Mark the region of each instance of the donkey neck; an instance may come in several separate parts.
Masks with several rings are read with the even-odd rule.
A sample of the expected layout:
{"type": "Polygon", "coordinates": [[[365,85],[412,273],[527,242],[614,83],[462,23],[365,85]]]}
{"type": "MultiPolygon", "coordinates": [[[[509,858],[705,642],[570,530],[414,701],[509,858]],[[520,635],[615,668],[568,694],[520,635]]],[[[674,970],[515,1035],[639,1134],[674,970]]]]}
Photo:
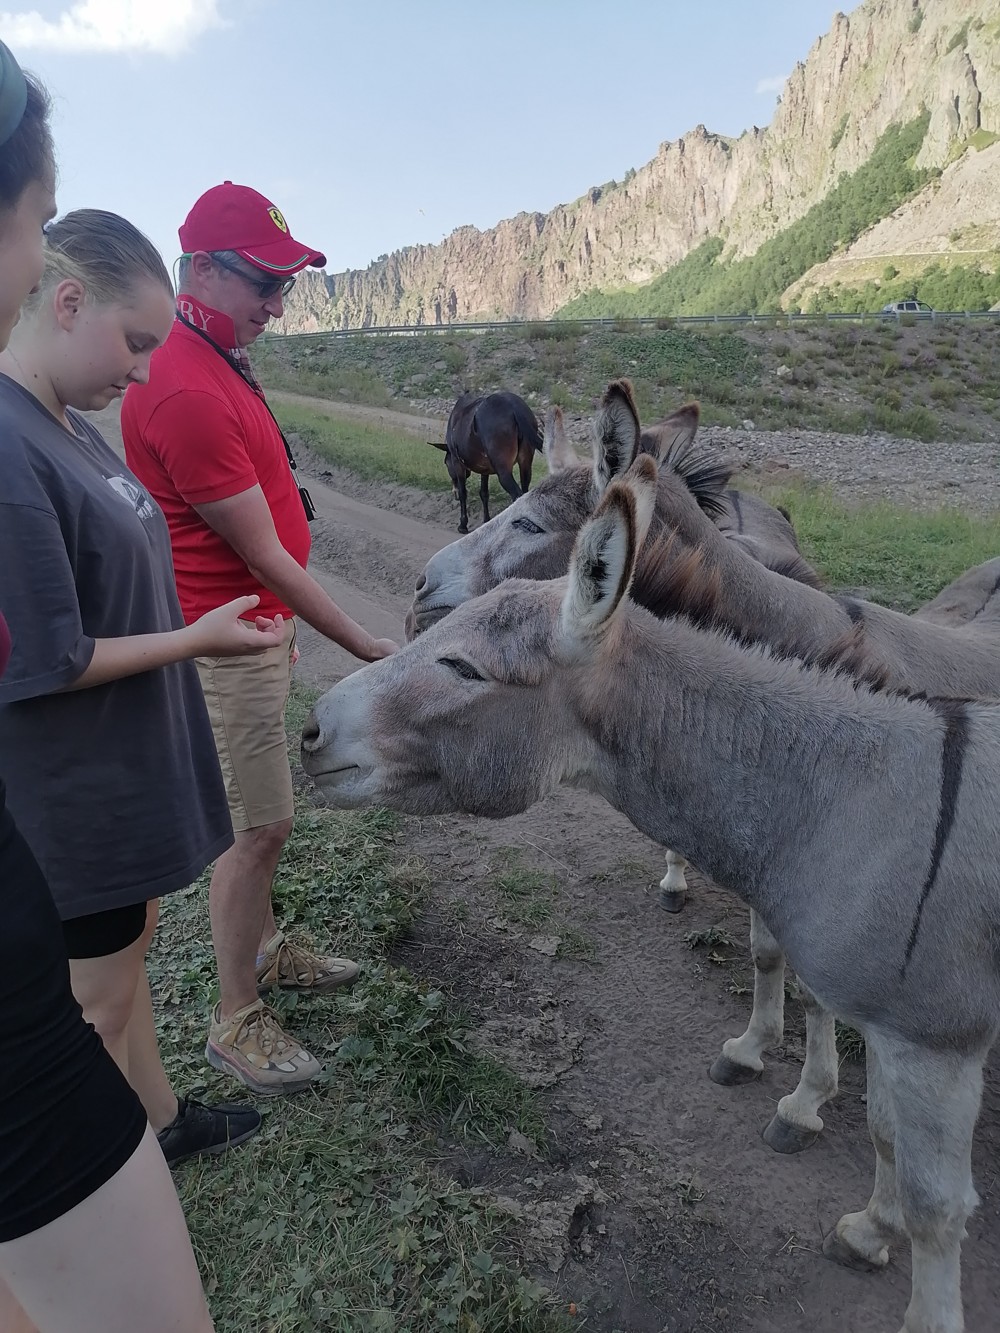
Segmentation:
{"type": "Polygon", "coordinates": [[[660,486],[654,523],[659,530],[646,544],[631,595],[655,614],[687,614],[697,622],[727,631],[745,642],[762,643],[807,656],[814,655],[851,630],[852,619],[842,604],[820,591],[769,570],[723,533],[668,482],[660,486]]]}
{"type": "Polygon", "coordinates": [[[859,635],[863,659],[882,673],[889,687],[938,695],[976,697],[1000,694],[1000,625],[990,619],[968,625],[946,626],[916,618],[875,603],[848,596],[837,597],[773,572],[733,547],[732,543],[714,531],[708,535],[709,556],[716,570],[716,596],[708,623],[733,633],[745,643],[765,644],[780,651],[810,658],[843,643],[852,630],[859,635]]]}
{"type": "Polygon", "coordinates": [[[888,684],[915,692],[974,697],[1000,694],[1000,626],[992,618],[953,627],[937,624],[855,598],[834,596],[774,572],[751,558],[700,515],[680,514],[675,522],[660,494],[656,516],[664,521],[663,533],[643,557],[632,596],[656,614],[685,613],[698,623],[730,632],[745,643],[764,644],[783,652],[811,658],[842,642],[853,630],[860,635],[864,653],[871,665],[885,672],[888,684]],[[696,554],[701,558],[692,571],[691,558],[696,554]]]}
{"type": "Polygon", "coordinates": [[[698,631],[679,621],[659,622],[633,607],[605,651],[609,656],[584,684],[579,706],[594,751],[588,781],[648,835],[682,854],[773,922],[781,918],[789,887],[809,882],[819,847],[827,862],[843,848],[845,864],[885,842],[887,786],[903,804],[907,821],[915,814],[932,828],[938,799],[937,772],[943,727],[930,707],[852,687],[848,681],[761,653],[744,651],[722,636],[698,631]]]}

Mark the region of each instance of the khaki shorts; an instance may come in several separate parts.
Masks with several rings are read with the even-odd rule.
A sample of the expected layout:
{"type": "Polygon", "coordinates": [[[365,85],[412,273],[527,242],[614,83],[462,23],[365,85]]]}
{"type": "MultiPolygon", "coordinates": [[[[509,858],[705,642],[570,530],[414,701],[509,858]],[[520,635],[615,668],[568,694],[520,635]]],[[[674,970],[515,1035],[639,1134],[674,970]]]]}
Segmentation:
{"type": "Polygon", "coordinates": [[[284,723],[284,713],[290,682],[291,660],[296,638],[294,620],[287,620],[284,644],[258,655],[195,659],[206,702],[226,789],[234,831],[242,832],[293,817],[293,794],[284,723]]]}

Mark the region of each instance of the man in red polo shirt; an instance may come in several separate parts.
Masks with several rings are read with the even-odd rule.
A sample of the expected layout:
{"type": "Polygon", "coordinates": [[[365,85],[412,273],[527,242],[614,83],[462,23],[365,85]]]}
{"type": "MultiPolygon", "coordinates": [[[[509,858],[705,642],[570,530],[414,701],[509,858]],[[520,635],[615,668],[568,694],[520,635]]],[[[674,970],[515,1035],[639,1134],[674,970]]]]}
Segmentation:
{"type": "Polygon", "coordinates": [[[359,969],[347,959],[320,957],[283,937],[274,920],[270,890],[281,850],[292,828],[292,789],[283,722],[295,641],[295,615],[366,662],[394,652],[395,643],[375,639],[338,607],[305,570],[310,547],[308,522],[285,443],[254,377],[245,350],[282,310],[296,272],[326,263],[323,255],[294,240],[280,211],[256,191],[227,182],[200,196],[179,232],[182,251],[176,321],[167,343],[153,355],[148,384],[131,386],[122,405],[122,426],[128,464],[159,502],[168,520],[180,603],[189,624],[209,608],[243,593],[259,594],[258,615],[283,614],[289,621],[285,644],[253,658],[201,659],[197,664],[212,721],[235,831],[235,845],[216,863],[209,892],[212,929],[221,998],[212,1016],[206,1054],[211,1065],[232,1073],[260,1093],[274,1095],[302,1088],[321,1071],[316,1059],[283,1029],[258,992],[276,986],[301,991],[327,991],[353,980],[359,969]]]}

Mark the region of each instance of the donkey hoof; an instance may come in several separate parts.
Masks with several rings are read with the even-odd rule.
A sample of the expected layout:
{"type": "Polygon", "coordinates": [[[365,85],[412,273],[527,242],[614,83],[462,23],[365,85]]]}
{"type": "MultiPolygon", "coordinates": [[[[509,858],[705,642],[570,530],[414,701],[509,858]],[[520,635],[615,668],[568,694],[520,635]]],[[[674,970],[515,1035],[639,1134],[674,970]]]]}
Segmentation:
{"type": "Polygon", "coordinates": [[[469,529],[467,525],[465,526],[458,526],[458,531],[460,535],[468,535],[469,529]]]}
{"type": "Polygon", "coordinates": [[[676,914],[682,911],[686,900],[686,894],[684,890],[668,889],[661,889],[659,896],[659,904],[665,911],[676,914]]]}
{"type": "Polygon", "coordinates": [[[881,1251],[877,1260],[862,1254],[848,1245],[835,1229],[824,1238],[822,1249],[825,1257],[845,1267],[864,1272],[880,1272],[888,1265],[888,1250],[881,1251]]]}
{"type": "Polygon", "coordinates": [[[721,1053],[710,1067],[709,1076],[715,1083],[724,1086],[741,1086],[746,1085],[758,1079],[763,1071],[754,1069],[748,1066],[739,1064],[721,1053]]]}
{"type": "Polygon", "coordinates": [[[774,1151],[783,1154],[794,1154],[802,1151],[811,1146],[819,1136],[819,1130],[810,1130],[784,1119],[776,1114],[762,1132],[763,1141],[774,1151]]]}

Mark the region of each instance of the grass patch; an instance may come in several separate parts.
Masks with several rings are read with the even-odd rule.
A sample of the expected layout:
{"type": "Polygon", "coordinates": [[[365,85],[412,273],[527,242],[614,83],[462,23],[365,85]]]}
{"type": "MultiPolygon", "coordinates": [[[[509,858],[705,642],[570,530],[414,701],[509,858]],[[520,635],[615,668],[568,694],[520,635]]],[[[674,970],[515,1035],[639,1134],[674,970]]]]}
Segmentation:
{"type": "MultiPolygon", "coordinates": [[[[223,1159],[182,1167],[176,1178],[219,1333],[429,1333],[447,1328],[479,1333],[557,1333],[566,1326],[546,1291],[516,1270],[517,1246],[510,1225],[477,1190],[460,1189],[429,1165],[440,1154],[441,1136],[469,1135],[497,1144],[514,1128],[543,1144],[546,1128],[532,1095],[512,1074],[468,1045],[468,1020],[435,990],[389,962],[387,949],[420,909],[426,886],[421,866],[399,861],[396,818],[381,810],[345,814],[313,809],[300,797],[296,829],[277,874],[281,914],[321,945],[352,953],[364,962],[362,977],[350,993],[316,1001],[281,995],[275,1006],[325,1064],[326,1078],[312,1091],[261,1106],[265,1127],[251,1143],[223,1159]]],[[[186,1088],[197,1078],[216,1100],[233,1096],[234,1086],[207,1068],[200,1053],[215,982],[204,883],[165,899],[150,971],[165,1062],[175,1086],[186,1088]]],[[[287,723],[293,748],[312,699],[298,688],[290,701],[287,723]]]]}
{"type": "Polygon", "coordinates": [[[691,950],[704,949],[707,960],[718,966],[723,966],[733,963],[742,953],[741,945],[723,928],[715,925],[690,931],[684,934],[684,941],[691,950]]]}
{"type": "Polygon", "coordinates": [[[549,921],[553,914],[553,905],[558,893],[554,876],[523,866],[518,848],[510,848],[495,857],[491,875],[492,882],[502,902],[503,910],[508,919],[535,928],[549,921]]]}
{"type": "Polygon", "coordinates": [[[598,954],[595,943],[576,927],[567,923],[559,909],[559,886],[555,876],[523,864],[521,848],[511,847],[497,851],[491,859],[490,880],[498,895],[500,908],[507,919],[532,931],[544,931],[558,938],[557,953],[559,957],[593,962],[598,954]]]}
{"type": "Polygon", "coordinates": [[[430,491],[450,491],[451,482],[446,470],[443,453],[417,438],[383,426],[340,419],[301,406],[283,404],[275,404],[275,413],[284,429],[299,434],[314,452],[334,465],[348,468],[366,480],[388,480],[430,491]]]}
{"type": "Polygon", "coordinates": [[[864,1063],[866,1056],[866,1045],[865,1040],[861,1033],[848,1024],[835,1020],[835,1028],[837,1049],[841,1062],[846,1061],[864,1063]]]}
{"type": "Polygon", "coordinates": [[[806,558],[820,570],[831,586],[863,589],[868,598],[908,612],[915,610],[965,570],[1000,554],[1000,516],[972,517],[957,509],[945,508],[930,512],[915,512],[886,502],[849,508],[824,488],[806,483],[799,487],[763,487],[760,492],[772,503],[781,504],[789,511],[806,558]]]}
{"type": "Polygon", "coordinates": [[[578,961],[589,962],[597,961],[597,948],[595,942],[576,927],[563,927],[560,932],[560,943],[558,949],[558,956],[578,961]]]}
{"type": "MultiPolygon", "coordinates": [[[[341,338],[324,345],[274,338],[253,355],[264,384],[337,399],[344,396],[330,387],[353,375],[359,387],[355,400],[443,412],[466,387],[485,392],[503,388],[521,394],[540,415],[554,401],[570,411],[592,412],[610,379],[629,376],[644,421],[651,421],[693,398],[700,400],[704,424],[737,425],[748,416],[761,429],[799,428],[863,433],[877,430],[919,439],[979,441],[996,437],[998,386],[991,370],[996,329],[992,324],[919,322],[912,319],[859,324],[756,325],[740,329],[637,328],[626,320],[619,328],[583,329],[569,321],[547,326],[516,325],[482,335],[416,335],[404,338],[341,338]],[[947,365],[961,391],[942,396],[939,381],[947,365]]],[[[280,414],[290,427],[318,440],[327,457],[369,478],[392,478],[437,491],[449,487],[442,456],[422,442],[371,423],[331,423],[298,407],[281,407],[280,414]]],[[[950,294],[973,307],[993,300],[991,293],[961,290],[950,294]]],[[[877,309],[887,297],[873,290],[857,308],[877,309]]],[[[852,297],[847,288],[838,297],[838,309],[852,297]]]]}

